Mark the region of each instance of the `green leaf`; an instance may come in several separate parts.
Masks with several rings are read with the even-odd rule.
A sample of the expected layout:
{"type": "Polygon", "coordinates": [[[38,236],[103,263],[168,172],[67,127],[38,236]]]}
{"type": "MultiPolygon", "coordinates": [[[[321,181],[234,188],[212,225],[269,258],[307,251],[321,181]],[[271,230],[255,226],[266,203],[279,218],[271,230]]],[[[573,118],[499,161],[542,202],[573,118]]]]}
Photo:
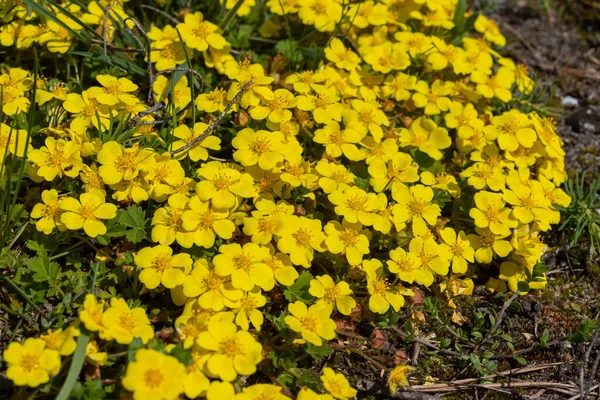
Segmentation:
{"type": "Polygon", "coordinates": [[[547,343],[549,339],[550,334],[548,329],[544,329],[541,339],[540,344],[540,348],[548,349],[549,347],[547,343]]]}
{"type": "Polygon", "coordinates": [[[33,280],[37,282],[43,282],[54,281],[57,279],[59,272],[59,267],[58,263],[51,262],[48,257],[37,257],[30,261],[29,265],[29,269],[33,272],[33,280]]]}
{"type": "Polygon", "coordinates": [[[525,358],[518,356],[513,356],[514,359],[520,364],[524,366],[527,365],[527,360],[525,358]]]}
{"type": "Polygon", "coordinates": [[[146,227],[147,229],[147,222],[144,210],[139,205],[128,206],[126,211],[121,212],[118,222],[122,225],[131,229],[127,230],[126,235],[127,240],[133,243],[138,243],[147,238],[146,227]]]}
{"type": "Polygon", "coordinates": [[[279,42],[275,47],[279,54],[285,56],[288,60],[289,64],[295,66],[299,64],[303,61],[303,56],[301,52],[297,42],[293,40],[287,39],[279,42]]]}
{"type": "Polygon", "coordinates": [[[132,362],[135,361],[135,356],[138,350],[144,347],[142,340],[140,339],[142,338],[137,337],[129,344],[128,349],[128,362],[132,362]]]}
{"type": "Polygon", "coordinates": [[[57,394],[56,400],[67,400],[69,397],[77,381],[78,381],[80,372],[83,365],[89,340],[89,335],[85,328],[80,328],[81,330],[78,338],[76,347],[66,379],[58,395],[57,394]]]}
{"type": "Polygon", "coordinates": [[[313,359],[318,360],[325,357],[330,355],[332,353],[332,349],[328,346],[327,345],[319,346],[314,345],[310,343],[308,343],[306,349],[307,354],[309,354],[313,359]]]}
{"type": "Polygon", "coordinates": [[[35,251],[38,256],[44,257],[48,255],[48,251],[43,244],[40,244],[33,240],[29,240],[28,242],[27,240],[26,247],[31,250],[35,251]]]}
{"type": "Polygon", "coordinates": [[[313,277],[308,271],[303,271],[299,276],[295,283],[284,290],[284,295],[286,299],[290,302],[301,301],[307,304],[312,301],[312,296],[308,292],[309,285],[313,277]]]}
{"type": "MultiPolygon", "coordinates": [[[[518,288],[519,292],[525,293],[529,292],[530,288],[529,284],[526,282],[519,282],[518,284],[518,288]]],[[[527,271],[527,268],[524,269],[527,271]]]]}
{"type": "Polygon", "coordinates": [[[465,13],[467,9],[466,2],[465,0],[459,0],[456,5],[453,21],[455,26],[456,33],[459,35],[463,34],[465,31],[465,13]]]}

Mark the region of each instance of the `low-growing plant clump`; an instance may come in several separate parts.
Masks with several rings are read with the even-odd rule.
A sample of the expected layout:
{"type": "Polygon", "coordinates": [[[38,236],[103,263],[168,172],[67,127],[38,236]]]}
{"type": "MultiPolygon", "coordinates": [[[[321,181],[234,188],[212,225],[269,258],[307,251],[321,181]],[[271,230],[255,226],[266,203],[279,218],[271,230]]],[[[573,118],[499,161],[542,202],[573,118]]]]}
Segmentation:
{"type": "MultiPolygon", "coordinates": [[[[558,209],[568,209],[571,199],[560,187],[565,180],[564,153],[552,119],[524,99],[536,88],[525,67],[500,54],[506,41],[495,22],[468,9],[464,0],[385,0],[379,1],[303,0],[162,2],[152,6],[123,1],[1,1],[0,128],[0,242],[1,296],[12,300],[1,308],[10,319],[0,323],[0,342],[6,377],[16,398],[97,398],[132,395],[136,399],[206,398],[210,399],[350,399],[358,393],[329,356],[344,349],[344,326],[360,323],[393,328],[411,338],[404,302],[428,295],[451,311],[480,284],[493,292],[523,294],[546,285],[543,234],[561,221],[558,209]]],[[[400,358],[384,377],[392,393],[409,383],[406,375],[416,371],[400,358]]],[[[466,317],[455,311],[451,321],[461,324],[466,317]]]]}

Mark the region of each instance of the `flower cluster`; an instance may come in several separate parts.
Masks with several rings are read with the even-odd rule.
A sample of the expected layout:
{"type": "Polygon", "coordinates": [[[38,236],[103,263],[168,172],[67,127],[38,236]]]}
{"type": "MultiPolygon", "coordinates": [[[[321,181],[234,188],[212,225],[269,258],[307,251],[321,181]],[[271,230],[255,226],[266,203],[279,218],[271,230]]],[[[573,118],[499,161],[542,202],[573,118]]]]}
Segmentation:
{"type": "MultiPolygon", "coordinates": [[[[265,323],[290,339],[283,346],[322,346],[336,337],[335,318],[345,318],[365,305],[371,315],[398,312],[417,287],[442,293],[454,308],[453,297],[472,294],[476,279],[487,278],[486,287],[501,292],[544,287],[545,276],[529,279],[546,248],[540,236],[561,218],[556,206],[568,206],[570,199],[559,187],[565,181],[564,152],[552,119],[519,107],[514,99],[532,92],[535,84],[524,67],[498,54],[505,41],[494,21],[478,15],[471,33],[455,36],[455,0],[364,1],[349,4],[340,0],[267,0],[266,6],[276,21],[279,15],[328,35],[343,30],[326,41],[322,61],[311,71],[283,71],[272,62],[258,62],[232,49],[221,29],[200,11],[186,13],[182,22],[148,28],[146,61],[134,54],[131,59],[148,63],[153,76],[146,96],[135,79],[115,73],[96,74],[82,86],[39,77],[32,71],[5,65],[0,76],[1,107],[0,156],[22,161],[29,179],[39,187],[39,197],[30,214],[39,233],[76,238],[97,238],[109,254],[122,243],[132,255],[130,276],[144,285],[141,294],[170,295],[175,339],[160,348],[145,345],[128,364],[121,385],[137,398],[175,399],[182,395],[212,399],[286,399],[279,386],[260,384],[246,386],[236,395],[232,381],[257,373],[266,354],[265,323]],[[144,210],[149,240],[133,240],[115,228],[132,204],[144,210]],[[205,92],[194,93],[194,73],[174,77],[178,67],[190,60],[201,63],[214,76],[205,92]],[[43,110],[43,129],[33,132],[18,127],[34,109],[43,110]],[[227,129],[213,129],[226,110],[227,129]],[[188,355],[187,362],[178,357],[180,348],[188,355]]],[[[8,377],[17,385],[39,386],[59,373],[60,357],[72,354],[81,328],[92,336],[86,359],[97,367],[106,364],[105,346],[160,342],[143,305],[107,294],[108,304],[88,294],[74,324],[23,343],[12,343],[4,354],[8,377]]],[[[103,32],[105,52],[121,29],[133,29],[123,2],[91,2],[86,9],[73,3],[49,7],[54,19],[16,4],[0,29],[1,45],[22,51],[35,45],[52,53],[65,53],[78,44],[84,29],[79,20],[103,32]]],[[[324,395],[304,387],[297,399],[349,399],[357,393],[343,376],[326,367],[322,379],[324,395]]],[[[390,386],[406,385],[407,367],[395,370],[390,386]]],[[[249,15],[256,2],[247,0],[236,10],[237,16],[249,15]]],[[[266,37],[271,28],[266,20],[260,30],[266,37]]],[[[230,11],[237,2],[226,0],[223,7],[230,11]]]]}

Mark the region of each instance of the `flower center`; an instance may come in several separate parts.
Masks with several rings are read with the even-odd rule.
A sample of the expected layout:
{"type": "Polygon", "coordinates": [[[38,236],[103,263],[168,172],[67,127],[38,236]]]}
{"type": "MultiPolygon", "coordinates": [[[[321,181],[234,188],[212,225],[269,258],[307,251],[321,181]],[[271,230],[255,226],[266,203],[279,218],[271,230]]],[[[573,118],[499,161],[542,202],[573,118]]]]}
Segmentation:
{"type": "Polygon", "coordinates": [[[157,388],[161,386],[161,385],[165,379],[165,377],[161,370],[157,369],[148,369],[144,374],[144,380],[147,386],[153,388],[157,388]]]}
{"type": "Polygon", "coordinates": [[[211,271],[204,277],[203,282],[206,287],[209,291],[219,289],[223,282],[223,278],[222,278],[211,271]]]}
{"type": "Polygon", "coordinates": [[[121,172],[134,171],[136,167],[137,161],[136,163],[137,154],[133,152],[127,151],[120,155],[117,159],[115,165],[118,171],[121,172]]]}
{"type": "Polygon", "coordinates": [[[86,219],[89,219],[94,217],[95,207],[87,203],[85,203],[80,207],[79,212],[80,216],[86,219]]]}
{"type": "Polygon", "coordinates": [[[316,316],[312,315],[307,315],[304,317],[299,319],[300,323],[303,328],[304,329],[311,332],[315,332],[317,330],[318,324],[318,320],[316,316]]]}
{"type": "Polygon", "coordinates": [[[263,138],[261,139],[257,139],[252,142],[249,147],[252,152],[258,155],[261,155],[266,152],[269,151],[270,146],[270,142],[267,138],[263,138]]]}
{"type": "Polygon", "coordinates": [[[368,200],[366,196],[363,196],[358,195],[351,197],[346,200],[346,206],[352,210],[357,211],[364,211],[366,207],[367,201],[368,200]]]}
{"type": "Polygon", "coordinates": [[[312,234],[303,228],[301,228],[294,233],[292,235],[296,241],[297,246],[302,247],[308,246],[311,242],[312,234]]]}
{"type": "Polygon", "coordinates": [[[416,215],[420,215],[422,214],[427,203],[421,202],[417,200],[413,200],[408,205],[410,210],[412,214],[416,215]]]}
{"type": "Polygon", "coordinates": [[[386,279],[382,278],[378,278],[372,282],[373,290],[373,294],[381,294],[385,293],[388,289],[389,288],[389,284],[386,279]]]}
{"type": "Polygon", "coordinates": [[[204,21],[194,27],[193,31],[194,35],[204,38],[211,34],[213,30],[213,28],[204,21]]]}
{"type": "Polygon", "coordinates": [[[246,271],[250,270],[253,265],[253,260],[249,257],[246,255],[242,254],[234,257],[233,256],[233,261],[237,269],[245,270],[246,271]]]}
{"type": "Polygon", "coordinates": [[[20,365],[25,371],[30,372],[31,372],[39,368],[39,354],[27,353],[22,356],[20,365]]]}
{"type": "Polygon", "coordinates": [[[265,232],[269,233],[273,231],[275,227],[275,218],[271,216],[265,216],[267,217],[260,218],[258,222],[258,227],[259,231],[264,233],[265,232]]]}
{"type": "Polygon", "coordinates": [[[152,265],[152,266],[160,271],[164,271],[170,267],[170,261],[171,257],[167,254],[160,254],[153,260],[152,265]]]}
{"type": "Polygon", "coordinates": [[[355,230],[351,229],[346,229],[339,235],[340,241],[341,241],[348,247],[352,247],[356,245],[358,242],[359,233],[355,230]]]}
{"type": "Polygon", "coordinates": [[[133,314],[129,311],[122,314],[119,318],[119,325],[125,330],[130,332],[137,326],[136,319],[133,314]]]}
{"type": "Polygon", "coordinates": [[[236,336],[232,336],[227,338],[221,342],[219,347],[219,351],[229,357],[233,357],[242,353],[243,353],[243,346],[238,340],[236,336]]]}

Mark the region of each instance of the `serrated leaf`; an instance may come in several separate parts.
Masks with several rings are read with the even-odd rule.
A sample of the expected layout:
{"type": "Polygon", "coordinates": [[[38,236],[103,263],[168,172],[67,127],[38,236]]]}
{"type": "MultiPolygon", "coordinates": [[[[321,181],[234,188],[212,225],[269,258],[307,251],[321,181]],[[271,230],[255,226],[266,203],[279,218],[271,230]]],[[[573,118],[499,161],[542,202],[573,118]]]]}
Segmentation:
{"type": "Polygon", "coordinates": [[[284,290],[284,295],[286,299],[290,302],[301,301],[307,304],[312,301],[312,296],[308,292],[309,285],[313,277],[308,271],[303,271],[299,276],[294,284],[290,286],[284,290]]]}
{"type": "Polygon", "coordinates": [[[35,257],[29,264],[29,268],[33,273],[33,280],[37,282],[42,282],[55,281],[59,273],[59,263],[51,262],[48,257],[35,257]]]}
{"type": "Polygon", "coordinates": [[[313,359],[318,360],[331,354],[332,350],[329,346],[325,345],[321,346],[318,346],[308,343],[306,349],[307,354],[309,354],[313,359]]]}
{"type": "Polygon", "coordinates": [[[122,225],[131,229],[127,230],[125,235],[128,241],[134,243],[138,243],[147,238],[146,228],[147,226],[147,222],[144,210],[138,205],[128,206],[126,211],[121,212],[118,222],[122,225]]]}

